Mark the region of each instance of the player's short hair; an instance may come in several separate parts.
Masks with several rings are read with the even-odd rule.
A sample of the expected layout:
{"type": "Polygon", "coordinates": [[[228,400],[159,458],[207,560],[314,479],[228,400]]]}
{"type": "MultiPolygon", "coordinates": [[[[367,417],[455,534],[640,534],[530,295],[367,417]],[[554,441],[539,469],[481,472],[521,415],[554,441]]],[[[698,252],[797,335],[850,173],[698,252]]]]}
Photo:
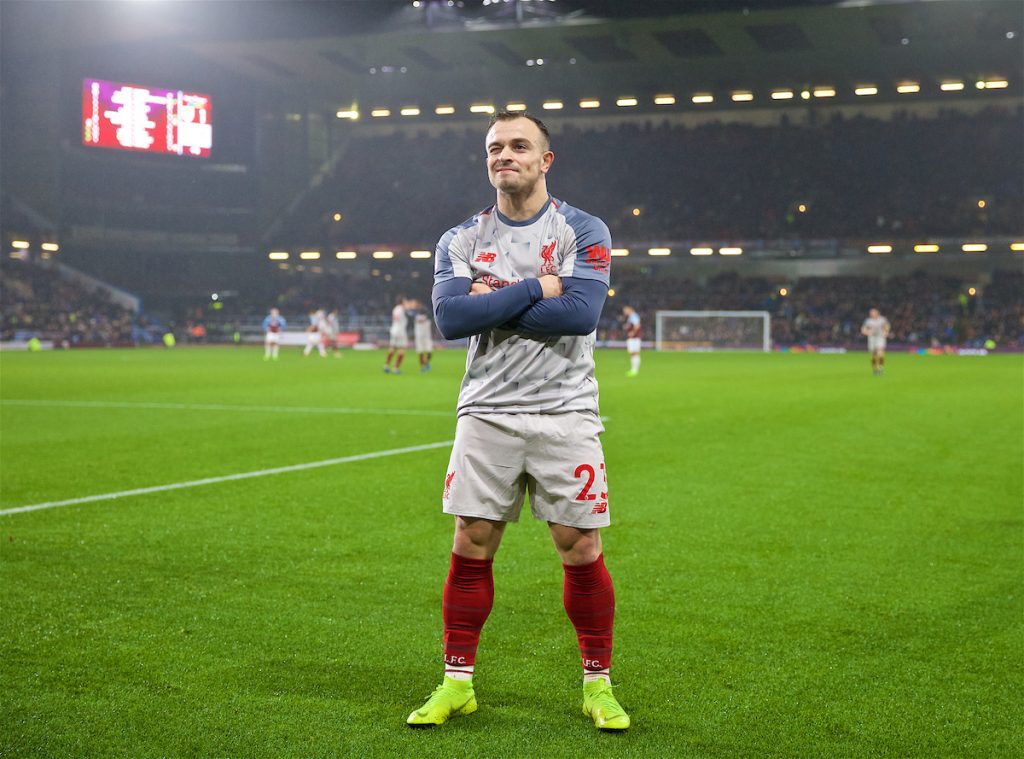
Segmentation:
{"type": "Polygon", "coordinates": [[[542,133],[545,144],[545,149],[549,151],[551,144],[550,134],[546,125],[540,119],[526,111],[518,111],[514,112],[506,111],[498,111],[492,115],[489,121],[488,130],[498,122],[511,121],[520,118],[524,118],[534,123],[542,133]]]}

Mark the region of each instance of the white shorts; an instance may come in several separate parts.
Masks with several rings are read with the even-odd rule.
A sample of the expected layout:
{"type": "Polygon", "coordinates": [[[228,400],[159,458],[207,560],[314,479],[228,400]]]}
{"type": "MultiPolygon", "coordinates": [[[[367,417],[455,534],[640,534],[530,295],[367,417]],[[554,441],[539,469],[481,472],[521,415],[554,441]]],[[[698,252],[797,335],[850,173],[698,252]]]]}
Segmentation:
{"type": "Polygon", "coordinates": [[[266,344],[279,344],[280,340],[280,332],[267,332],[265,338],[266,344]]]}
{"type": "Polygon", "coordinates": [[[408,335],[404,329],[400,331],[392,330],[390,334],[390,340],[389,345],[391,348],[402,349],[407,349],[409,344],[408,335]]]}
{"type": "Polygon", "coordinates": [[[599,436],[605,430],[598,416],[588,412],[569,412],[560,414],[497,413],[459,416],[455,440],[445,477],[442,499],[444,513],[507,522],[517,522],[527,491],[534,517],[549,522],[588,529],[607,526],[610,522],[605,464],[599,436]]]}
{"type": "Polygon", "coordinates": [[[627,338],[626,343],[626,348],[628,353],[633,354],[640,353],[641,349],[641,338],[627,338]]]}
{"type": "Polygon", "coordinates": [[[886,337],[872,337],[868,336],[868,350],[871,352],[885,350],[886,346],[886,337]]]}
{"type": "Polygon", "coordinates": [[[433,351],[433,345],[432,336],[429,329],[421,329],[417,328],[414,335],[415,341],[415,349],[417,353],[428,353],[433,351]]]}

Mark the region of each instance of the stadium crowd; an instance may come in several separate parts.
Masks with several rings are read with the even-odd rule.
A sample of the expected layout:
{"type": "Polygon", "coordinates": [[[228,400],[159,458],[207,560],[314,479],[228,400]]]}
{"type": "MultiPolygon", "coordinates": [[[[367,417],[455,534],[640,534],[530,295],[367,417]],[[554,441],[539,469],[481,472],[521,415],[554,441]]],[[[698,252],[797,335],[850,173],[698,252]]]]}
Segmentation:
{"type": "MultiPolygon", "coordinates": [[[[662,123],[628,124],[584,131],[569,125],[553,136],[557,164],[551,180],[552,193],[605,219],[616,240],[764,239],[1019,234],[1024,227],[1024,193],[1018,171],[1024,160],[1023,111],[991,108],[972,115],[949,109],[932,119],[905,114],[886,121],[861,115],[846,118],[840,113],[819,122],[765,126],[716,122],[690,127],[662,123]]],[[[438,135],[406,132],[353,138],[343,160],[281,234],[288,243],[333,246],[362,243],[433,244],[442,230],[480,210],[492,193],[486,182],[481,130],[451,130],[438,135]]]]}

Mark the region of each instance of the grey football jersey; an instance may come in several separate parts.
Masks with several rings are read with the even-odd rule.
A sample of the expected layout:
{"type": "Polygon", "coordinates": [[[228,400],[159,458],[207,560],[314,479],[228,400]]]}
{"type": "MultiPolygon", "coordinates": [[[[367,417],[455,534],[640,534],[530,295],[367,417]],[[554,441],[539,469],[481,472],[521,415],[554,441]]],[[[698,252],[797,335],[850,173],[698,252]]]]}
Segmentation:
{"type": "MultiPolygon", "coordinates": [[[[438,244],[435,259],[435,285],[457,277],[465,277],[497,289],[546,274],[597,280],[608,286],[612,242],[606,225],[599,219],[551,197],[539,213],[529,220],[511,221],[493,206],[445,233],[438,244]]],[[[559,413],[571,411],[598,411],[598,388],[594,373],[595,332],[585,336],[534,335],[497,327],[470,338],[467,366],[458,401],[458,413],[559,413]]]]}
{"type": "Polygon", "coordinates": [[[868,337],[884,337],[886,334],[886,328],[889,327],[889,322],[883,315],[876,318],[867,317],[864,321],[862,327],[868,330],[868,337]]]}

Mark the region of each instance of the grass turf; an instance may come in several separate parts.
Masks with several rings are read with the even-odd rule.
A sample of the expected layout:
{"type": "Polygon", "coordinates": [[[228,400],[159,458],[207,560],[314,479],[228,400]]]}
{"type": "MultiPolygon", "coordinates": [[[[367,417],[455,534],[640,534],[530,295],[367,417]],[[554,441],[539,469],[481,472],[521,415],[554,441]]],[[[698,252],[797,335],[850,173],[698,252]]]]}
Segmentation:
{"type": "MultiPolygon", "coordinates": [[[[641,377],[627,380],[625,353],[601,352],[598,360],[613,522],[604,539],[618,598],[614,679],[635,726],[625,735],[598,734],[580,712],[579,664],[573,632],[561,608],[561,570],[544,527],[527,517],[509,529],[495,567],[497,597],[477,662],[478,713],[431,731],[409,731],[403,719],[440,680],[440,602],[452,530],[438,504],[448,452],[445,448],[302,471],[0,517],[0,756],[421,756],[528,757],[731,756],[1000,756],[1020,753],[1024,648],[1021,359],[1001,356],[982,358],[890,356],[885,378],[873,378],[866,355],[645,355],[641,377]]],[[[379,353],[348,353],[340,360],[299,359],[294,350],[267,365],[253,349],[212,349],[3,354],[0,509],[448,440],[464,353],[438,353],[430,374],[382,375],[379,353]],[[367,409],[366,413],[16,404],[17,400],[367,409]]]]}

